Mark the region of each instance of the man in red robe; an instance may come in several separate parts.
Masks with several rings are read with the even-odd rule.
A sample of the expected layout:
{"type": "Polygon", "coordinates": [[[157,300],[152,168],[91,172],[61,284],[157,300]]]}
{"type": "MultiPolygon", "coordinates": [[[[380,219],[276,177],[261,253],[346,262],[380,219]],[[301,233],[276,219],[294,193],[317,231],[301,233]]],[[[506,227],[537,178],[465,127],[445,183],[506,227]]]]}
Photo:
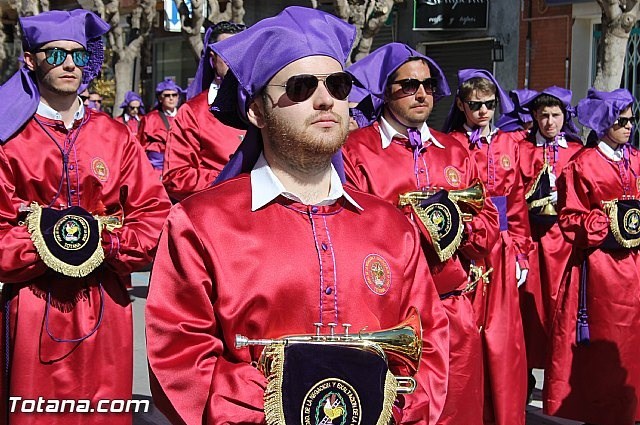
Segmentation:
{"type": "Polygon", "coordinates": [[[499,104],[503,114],[513,109],[511,101],[492,75],[487,70],[463,69],[458,72],[459,85],[455,101],[445,124],[445,130],[467,148],[477,164],[488,195],[498,209],[500,235],[499,242],[493,246],[486,262],[493,268],[490,282],[485,291],[475,291],[474,306],[485,313],[481,325],[486,366],[485,375],[486,382],[484,418],[485,424],[508,425],[524,425],[527,393],[527,375],[525,345],[519,303],[518,287],[527,282],[528,270],[528,255],[531,248],[530,231],[519,166],[518,133],[506,133],[490,126],[495,109],[499,104]]]}
{"type": "Polygon", "coordinates": [[[130,91],[126,91],[124,100],[120,105],[123,111],[118,120],[126,125],[133,135],[137,137],[139,130],[140,122],[145,113],[144,105],[141,97],[136,92],[130,91]]]}
{"type": "Polygon", "coordinates": [[[204,47],[194,81],[188,90],[189,100],[179,109],[171,129],[165,152],[163,182],[168,193],[172,199],[181,200],[190,195],[211,185],[240,143],[246,132],[223,124],[208,110],[215,98],[222,80],[228,69],[222,60],[213,53],[211,46],[216,42],[226,39],[243,30],[246,26],[223,21],[209,28],[205,36],[204,47]]]}
{"type": "Polygon", "coordinates": [[[156,86],[156,94],[157,106],[149,113],[144,116],[139,127],[138,138],[147,155],[159,180],[162,179],[163,168],[166,145],[173,122],[177,114],[180,101],[180,97],[183,91],[176,83],[173,79],[167,78],[156,86]]]}
{"type": "Polygon", "coordinates": [[[560,288],[551,325],[551,341],[544,387],[544,410],[549,414],[597,425],[632,425],[640,420],[640,362],[638,356],[640,341],[640,240],[637,236],[640,232],[640,155],[629,142],[636,119],[631,111],[635,99],[627,89],[605,92],[590,89],[586,98],[577,103],[578,122],[592,130],[586,147],[570,161],[558,179],[559,225],[563,235],[574,247],[568,266],[568,273],[560,288]]]}
{"type": "MultiPolygon", "coordinates": [[[[557,224],[557,195],[556,180],[567,163],[583,146],[572,120],[574,112],[571,102],[572,94],[570,90],[554,86],[543,90],[525,102],[523,106],[531,111],[534,123],[532,128],[519,143],[520,153],[520,167],[529,213],[532,237],[535,248],[530,256],[530,266],[540,278],[540,286],[534,286],[530,282],[520,288],[521,307],[527,352],[528,369],[544,367],[546,361],[548,341],[547,336],[549,319],[553,313],[558,290],[571,250],[571,245],[563,237],[557,224]]],[[[529,393],[535,386],[535,379],[530,372],[529,383],[529,393]]]]}
{"type": "MultiPolygon", "coordinates": [[[[371,94],[372,104],[379,105],[375,114],[380,117],[370,126],[351,132],[343,149],[347,179],[358,189],[376,195],[397,206],[400,194],[413,191],[461,190],[470,186],[479,175],[477,167],[466,149],[456,140],[447,135],[429,128],[426,121],[436,100],[448,94],[448,87],[442,71],[431,59],[400,43],[391,43],[380,48],[347,69],[371,94]],[[417,146],[411,145],[417,135],[417,146]]],[[[483,375],[481,343],[471,302],[468,295],[478,283],[469,273],[471,262],[480,261],[488,254],[498,237],[498,218],[496,209],[489,200],[485,200],[482,211],[465,224],[460,243],[446,259],[439,258],[434,249],[431,234],[423,234],[423,246],[438,293],[450,322],[450,373],[446,403],[438,424],[455,424],[482,425],[483,387],[483,375]]]]}
{"type": "Polygon", "coordinates": [[[125,128],[104,114],[95,112],[83,105],[76,93],[81,82],[88,83],[100,70],[103,47],[100,37],[109,30],[108,24],[87,10],[49,12],[21,19],[25,66],[0,88],[0,97],[15,101],[0,105],[5,120],[0,130],[0,229],[0,281],[4,283],[2,290],[3,368],[1,422],[13,424],[131,424],[131,413],[94,412],[100,400],[130,400],[132,396],[133,359],[132,312],[126,288],[131,272],[147,265],[151,260],[161,228],[171,206],[161,184],[153,179],[152,171],[141,148],[125,128]],[[67,404],[65,414],[55,407],[55,401],[75,400],[74,412],[67,404]],[[86,248],[93,253],[87,262],[73,263],[86,248]],[[34,413],[29,404],[41,396],[46,404],[34,413]],[[101,233],[94,228],[95,221],[105,223],[101,233]],[[45,219],[58,216],[62,218],[45,226],[45,219]]]}
{"type": "Polygon", "coordinates": [[[347,136],[350,77],[342,70],[355,36],[355,28],[336,17],[314,9],[290,6],[277,16],[260,21],[248,29],[212,47],[232,69],[223,82],[221,93],[214,103],[220,117],[248,127],[247,136],[221,174],[216,185],[191,196],[173,208],[162,235],[152,275],[146,313],[148,352],[153,394],[155,402],[173,423],[260,424],[265,422],[264,400],[267,380],[255,366],[262,350],[234,348],[235,334],[243,334],[252,339],[297,334],[315,334],[314,324],[349,323],[355,330],[368,326],[367,332],[395,326],[415,305],[422,320],[424,344],[415,393],[400,396],[393,411],[396,424],[435,424],[443,406],[447,386],[448,324],[421,249],[418,233],[396,208],[370,195],[344,188],[339,171],[342,167],[340,148],[347,136]],[[229,83],[236,91],[226,92],[229,83]]]}

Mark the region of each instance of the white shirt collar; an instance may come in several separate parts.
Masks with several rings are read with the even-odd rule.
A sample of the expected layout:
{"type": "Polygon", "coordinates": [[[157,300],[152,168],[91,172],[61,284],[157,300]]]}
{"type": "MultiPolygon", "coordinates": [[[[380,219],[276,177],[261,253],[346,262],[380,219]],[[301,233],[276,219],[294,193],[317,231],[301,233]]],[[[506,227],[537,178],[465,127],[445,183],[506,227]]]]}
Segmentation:
{"type": "MultiPolygon", "coordinates": [[[[408,137],[401,133],[397,132],[385,118],[381,116],[379,122],[382,144],[382,148],[384,149],[388,148],[391,144],[394,137],[405,139],[408,139],[408,137]]],[[[426,122],[425,121],[419,130],[421,135],[421,138],[423,143],[430,140],[436,146],[443,149],[445,148],[432,134],[426,122]]]]}
{"type": "Polygon", "coordinates": [[[600,140],[598,143],[598,147],[603,154],[608,158],[613,161],[617,162],[622,160],[624,156],[624,152],[621,145],[614,149],[607,145],[604,141],[600,140]]]}
{"type": "MultiPolygon", "coordinates": [[[[62,117],[60,113],[49,106],[40,101],[35,113],[45,118],[51,119],[53,120],[62,121],[62,117]]],[[[79,105],[78,110],[74,114],[74,122],[83,118],[85,110],[84,105],[80,98],[78,96],[78,101],[79,105]]],[[[73,125],[73,121],[65,128],[70,129],[73,125]]]]}
{"type": "MultiPolygon", "coordinates": [[[[264,157],[262,152],[251,172],[252,202],[252,211],[256,211],[267,204],[280,195],[297,202],[303,202],[297,195],[286,190],[280,181],[274,173],[264,157]]],[[[349,202],[357,208],[363,211],[363,208],[345,192],[339,176],[332,164],[331,169],[331,174],[330,191],[327,197],[315,205],[321,206],[334,204],[342,195],[349,202]]]]}
{"type": "Polygon", "coordinates": [[[219,86],[213,82],[212,82],[209,88],[208,93],[208,105],[211,105],[214,101],[217,95],[219,90],[219,86]]]}
{"type": "MultiPolygon", "coordinates": [[[[536,143],[536,146],[539,147],[545,146],[546,140],[539,130],[536,133],[535,139],[536,143]]],[[[557,142],[558,146],[562,147],[563,148],[568,148],[567,140],[566,139],[564,135],[559,135],[557,142]]]]}
{"type": "MultiPolygon", "coordinates": [[[[487,143],[491,144],[491,139],[499,130],[500,129],[496,127],[492,127],[489,132],[488,136],[486,136],[487,143]]],[[[467,136],[469,136],[470,137],[474,130],[465,123],[464,125],[463,123],[463,128],[465,129],[467,136]]]]}
{"type": "Polygon", "coordinates": [[[124,113],[124,118],[125,122],[128,122],[132,118],[138,121],[140,121],[140,116],[133,116],[133,117],[126,113],[124,113]]]}
{"type": "Polygon", "coordinates": [[[167,116],[171,117],[175,117],[176,116],[178,111],[178,107],[177,107],[172,111],[162,110],[163,113],[167,116]]]}

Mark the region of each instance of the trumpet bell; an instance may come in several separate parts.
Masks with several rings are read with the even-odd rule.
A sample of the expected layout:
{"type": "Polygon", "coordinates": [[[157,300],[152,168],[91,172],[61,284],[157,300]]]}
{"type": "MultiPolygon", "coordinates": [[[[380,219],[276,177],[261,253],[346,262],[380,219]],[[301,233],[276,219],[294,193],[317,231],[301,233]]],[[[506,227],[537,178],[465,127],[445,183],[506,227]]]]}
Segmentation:
{"type": "Polygon", "coordinates": [[[480,179],[474,179],[469,187],[458,190],[449,191],[449,197],[456,202],[469,208],[476,214],[483,210],[484,205],[485,191],[483,183],[480,179]]]}

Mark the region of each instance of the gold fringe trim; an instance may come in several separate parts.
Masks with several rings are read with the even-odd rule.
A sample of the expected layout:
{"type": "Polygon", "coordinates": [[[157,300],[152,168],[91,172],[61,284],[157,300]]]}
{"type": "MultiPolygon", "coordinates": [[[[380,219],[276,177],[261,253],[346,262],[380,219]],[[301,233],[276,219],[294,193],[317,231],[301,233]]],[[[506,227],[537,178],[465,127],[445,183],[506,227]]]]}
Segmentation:
{"type": "Polygon", "coordinates": [[[550,170],[550,166],[549,166],[548,162],[545,162],[541,170],[536,177],[531,187],[528,192],[525,193],[524,198],[527,199],[533,195],[537,188],[541,179],[542,175],[550,170]]]}
{"type": "Polygon", "coordinates": [[[387,425],[390,423],[393,416],[393,408],[394,402],[397,396],[397,383],[396,379],[392,373],[388,370],[387,370],[384,387],[384,397],[382,409],[380,416],[377,422],[377,425],[387,425]]]}
{"type": "Polygon", "coordinates": [[[265,350],[270,350],[269,355],[271,359],[270,369],[270,373],[267,379],[268,383],[264,395],[264,412],[267,425],[280,425],[285,424],[282,395],[282,387],[284,371],[284,345],[279,344],[272,347],[266,347],[265,350]]]}
{"type": "Polygon", "coordinates": [[[458,227],[456,230],[456,235],[451,244],[444,248],[440,247],[440,238],[437,226],[431,222],[424,209],[418,206],[417,202],[413,201],[410,202],[412,209],[426,228],[432,240],[434,249],[440,261],[443,262],[452,257],[459,247],[462,241],[464,226],[463,227],[462,213],[456,202],[452,200],[459,217],[458,227]]]}
{"type": "Polygon", "coordinates": [[[548,196],[537,200],[535,200],[527,204],[529,210],[539,207],[543,207],[547,205],[552,203],[552,196],[548,196]]]}
{"type": "Polygon", "coordinates": [[[640,238],[630,240],[624,239],[620,232],[618,217],[618,209],[617,200],[608,201],[605,208],[608,212],[610,223],[610,229],[616,241],[623,247],[628,249],[633,248],[640,246],[640,238]]]}
{"type": "MultiPolygon", "coordinates": [[[[35,202],[30,205],[31,211],[25,220],[30,236],[39,255],[43,262],[51,269],[66,276],[77,278],[87,276],[94,270],[101,265],[105,258],[104,253],[101,243],[99,243],[92,255],[83,263],[77,266],[71,265],[64,262],[54,256],[47,247],[41,232],[40,226],[42,210],[41,206],[35,202]]],[[[98,221],[98,231],[100,235],[102,225],[98,221]]]]}

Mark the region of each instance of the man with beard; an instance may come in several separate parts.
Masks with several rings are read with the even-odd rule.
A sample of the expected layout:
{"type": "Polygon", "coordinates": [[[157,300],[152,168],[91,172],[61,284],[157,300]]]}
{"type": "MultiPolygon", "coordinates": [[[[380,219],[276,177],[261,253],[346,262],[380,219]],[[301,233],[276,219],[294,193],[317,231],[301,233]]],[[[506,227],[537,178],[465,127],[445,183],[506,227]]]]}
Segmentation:
{"type": "Polygon", "coordinates": [[[193,193],[211,185],[244,137],[244,131],[223,124],[210,113],[209,108],[213,102],[219,89],[220,84],[228,69],[226,65],[211,49],[214,43],[231,37],[245,29],[244,25],[223,21],[209,28],[205,34],[204,47],[194,82],[189,86],[188,93],[189,99],[178,111],[167,141],[164,163],[163,183],[172,199],[181,200],[193,193]]]}
{"type": "MultiPolygon", "coordinates": [[[[498,237],[498,215],[491,201],[485,201],[481,212],[463,224],[456,205],[438,202],[441,188],[448,191],[469,188],[479,176],[477,166],[463,146],[456,140],[429,127],[426,121],[435,102],[450,92],[443,73],[434,61],[403,44],[391,43],[380,48],[347,69],[370,95],[369,105],[374,105],[374,114],[377,119],[372,125],[351,132],[344,148],[345,168],[348,180],[359,189],[378,196],[397,206],[403,193],[420,191],[431,194],[429,202],[434,202],[423,211],[435,211],[447,205],[451,207],[442,217],[444,221],[441,227],[455,229],[447,234],[431,234],[428,226],[419,226],[423,231],[423,248],[440,297],[450,322],[450,370],[447,400],[438,424],[481,425],[483,384],[481,343],[471,302],[468,297],[478,283],[483,287],[483,279],[470,271],[471,264],[482,261],[498,237]]],[[[419,225],[418,213],[409,208],[409,216],[419,225]]]]}
{"type": "Polygon", "coordinates": [[[89,83],[98,73],[102,64],[103,47],[101,36],[109,30],[108,24],[88,10],[48,12],[20,19],[23,34],[24,66],[0,88],[0,97],[13,100],[0,104],[3,120],[0,130],[0,235],[2,250],[0,257],[0,278],[2,282],[3,376],[0,385],[3,403],[11,397],[11,412],[0,406],[1,423],[22,424],[131,424],[131,414],[93,412],[101,399],[131,399],[133,366],[132,313],[126,287],[130,282],[130,273],[150,263],[160,230],[170,206],[161,184],[153,179],[152,171],[141,148],[126,128],[103,113],[97,113],[82,104],[77,92],[81,83],[89,83]],[[39,400],[88,400],[92,404],[77,410],[51,413],[55,406],[46,405],[46,412],[33,412],[26,401],[39,400]]]}
{"type": "MultiPolygon", "coordinates": [[[[420,247],[418,233],[397,209],[373,196],[342,187],[340,148],[347,135],[350,77],[342,70],[355,36],[355,28],[336,17],[314,9],[290,6],[274,18],[265,19],[230,39],[214,44],[213,49],[231,67],[213,105],[220,120],[247,128],[247,136],[213,187],[198,192],[174,207],[163,232],[152,275],[146,313],[148,352],[154,401],[173,423],[242,424],[282,423],[273,419],[274,383],[254,367],[262,349],[234,349],[234,335],[244,334],[251,338],[274,338],[294,334],[315,334],[314,323],[325,324],[319,331],[327,335],[329,325],[348,322],[355,330],[368,327],[367,332],[388,328],[402,321],[415,305],[424,328],[424,346],[414,394],[400,395],[394,408],[389,407],[397,423],[435,424],[445,399],[448,356],[448,324],[420,247]]],[[[324,410],[338,416],[347,411],[331,403],[324,410]]],[[[329,370],[342,366],[338,360],[329,370]]]]}

